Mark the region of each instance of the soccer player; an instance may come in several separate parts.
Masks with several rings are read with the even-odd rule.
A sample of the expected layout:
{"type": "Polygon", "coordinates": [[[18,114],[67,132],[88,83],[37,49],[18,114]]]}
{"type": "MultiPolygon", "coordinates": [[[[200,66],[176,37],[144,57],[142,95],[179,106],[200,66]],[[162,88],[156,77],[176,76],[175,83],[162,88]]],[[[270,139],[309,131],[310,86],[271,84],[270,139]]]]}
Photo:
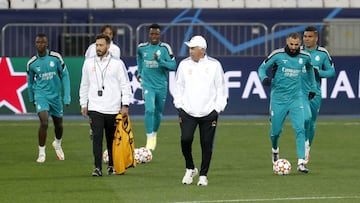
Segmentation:
{"type": "Polygon", "coordinates": [[[30,59],[27,63],[27,74],[28,86],[29,102],[34,103],[40,122],[40,126],[38,132],[39,152],[37,160],[38,163],[43,163],[46,159],[45,147],[46,142],[49,116],[49,114],[52,118],[55,129],[55,139],[52,144],[55,149],[58,160],[64,160],[65,158],[61,145],[63,130],[63,103],[67,106],[71,103],[70,90],[70,81],[68,71],[64,62],[60,54],[56,52],[48,50],[48,40],[46,35],[42,33],[36,35],[35,44],[37,54],[30,59]],[[62,85],[64,92],[64,98],[62,102],[62,85]]]}
{"type": "MultiPolygon", "coordinates": [[[[113,31],[113,27],[110,25],[105,25],[101,28],[100,32],[103,34],[107,35],[110,39],[111,40],[110,44],[109,53],[114,57],[118,59],[120,59],[121,53],[120,49],[113,41],[114,32],[113,31]]],[[[85,53],[85,58],[97,57],[96,50],[96,44],[94,43],[92,43],[87,49],[85,53]]]]}
{"type": "Polygon", "coordinates": [[[137,77],[142,86],[143,92],[143,96],[145,103],[145,125],[147,141],[146,148],[153,150],[155,150],[157,141],[157,133],[161,122],[162,114],[166,99],[168,90],[168,75],[169,71],[176,70],[176,62],[171,48],[169,44],[160,41],[161,33],[160,26],[157,24],[152,24],[149,28],[149,41],[138,45],[137,52],[137,57],[138,73],[137,77]]]}
{"type": "Polygon", "coordinates": [[[182,181],[183,184],[191,184],[193,181],[193,177],[197,175],[198,171],[194,164],[192,153],[192,145],[194,137],[194,133],[197,126],[199,126],[201,148],[202,154],[201,166],[199,179],[197,185],[200,186],[208,186],[208,181],[207,176],[212,155],[216,128],[219,114],[224,110],[227,104],[227,90],[225,82],[224,73],[221,63],[217,60],[206,55],[207,41],[201,36],[193,36],[190,41],[185,43],[189,48],[189,53],[190,57],[186,58],[180,62],[176,75],[176,79],[174,93],[174,105],[178,111],[179,120],[181,131],[181,148],[185,161],[186,171],[182,181]]]}
{"type": "Polygon", "coordinates": [[[296,145],[298,161],[298,165],[297,170],[304,173],[308,173],[308,170],[305,165],[305,140],[304,117],[304,110],[302,84],[302,72],[305,71],[309,78],[310,84],[310,88],[307,97],[308,99],[312,99],[315,95],[315,80],[313,67],[311,63],[310,55],[300,49],[301,41],[301,36],[297,33],[290,33],[286,39],[286,47],[274,50],[264,61],[259,67],[258,72],[260,78],[264,86],[271,86],[270,105],[271,129],[270,136],[272,147],[272,161],[274,162],[279,159],[279,151],[278,142],[284,123],[286,116],[289,115],[294,130],[296,135],[296,145]],[[273,74],[272,78],[267,75],[266,70],[272,67],[273,74]]]}
{"type": "Polygon", "coordinates": [[[126,68],[122,60],[112,57],[109,52],[110,43],[111,43],[110,39],[107,35],[101,34],[96,37],[96,48],[97,56],[95,57],[85,59],[82,69],[82,74],[79,93],[80,98],[81,112],[84,117],[89,116],[91,128],[93,133],[93,151],[95,168],[92,173],[92,176],[102,176],[102,147],[104,131],[105,133],[107,147],[109,159],[107,171],[109,175],[114,174],[112,148],[115,130],[116,128],[115,119],[118,113],[121,113],[124,118],[128,115],[128,107],[132,96],[131,87],[126,68]]]}
{"type": "MultiPolygon", "coordinates": [[[[307,52],[311,55],[312,65],[314,66],[316,85],[315,96],[312,100],[305,102],[305,110],[308,109],[306,112],[305,123],[305,135],[306,139],[305,144],[305,162],[308,163],[309,162],[311,145],[315,134],[316,122],[320,108],[321,104],[322,97],[321,88],[321,78],[329,78],[335,76],[335,70],[334,65],[330,56],[327,50],[323,47],[317,45],[318,39],[318,33],[316,27],[310,26],[305,28],[303,35],[304,46],[301,47],[301,49],[307,52]]],[[[307,74],[303,74],[303,87],[305,95],[310,89],[310,79],[307,74]]]]}

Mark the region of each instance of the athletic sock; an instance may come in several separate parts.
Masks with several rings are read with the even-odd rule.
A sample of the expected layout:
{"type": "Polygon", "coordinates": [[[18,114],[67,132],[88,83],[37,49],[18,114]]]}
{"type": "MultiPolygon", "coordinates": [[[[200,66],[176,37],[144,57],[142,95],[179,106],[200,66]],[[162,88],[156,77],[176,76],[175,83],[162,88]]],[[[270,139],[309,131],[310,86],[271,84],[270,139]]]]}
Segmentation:
{"type": "Polygon", "coordinates": [[[61,143],[62,139],[57,139],[55,136],[55,141],[57,145],[61,145],[61,143]]]}
{"type": "Polygon", "coordinates": [[[279,153],[279,148],[277,146],[277,149],[272,148],[272,153],[279,153]]]}
{"type": "Polygon", "coordinates": [[[305,160],[303,159],[298,159],[298,165],[303,164],[305,164],[305,160]]]}
{"type": "Polygon", "coordinates": [[[146,134],[147,138],[147,139],[151,139],[153,137],[153,133],[148,133],[146,134]]]}
{"type": "Polygon", "coordinates": [[[45,145],[43,146],[39,146],[39,154],[45,154],[45,150],[46,146],[45,145]]]}

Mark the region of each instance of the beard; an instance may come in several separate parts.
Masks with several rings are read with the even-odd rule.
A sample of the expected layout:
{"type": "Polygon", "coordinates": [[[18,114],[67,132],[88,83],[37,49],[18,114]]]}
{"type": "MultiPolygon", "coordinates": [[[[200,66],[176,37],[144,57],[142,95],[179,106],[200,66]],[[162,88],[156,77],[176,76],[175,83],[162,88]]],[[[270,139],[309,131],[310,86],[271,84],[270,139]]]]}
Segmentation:
{"type": "Polygon", "coordinates": [[[285,48],[285,52],[292,57],[297,56],[300,52],[300,48],[298,49],[290,49],[287,45],[285,48]]]}
{"type": "Polygon", "coordinates": [[[107,51],[96,50],[96,53],[98,57],[102,57],[105,56],[106,52],[107,51]]]}

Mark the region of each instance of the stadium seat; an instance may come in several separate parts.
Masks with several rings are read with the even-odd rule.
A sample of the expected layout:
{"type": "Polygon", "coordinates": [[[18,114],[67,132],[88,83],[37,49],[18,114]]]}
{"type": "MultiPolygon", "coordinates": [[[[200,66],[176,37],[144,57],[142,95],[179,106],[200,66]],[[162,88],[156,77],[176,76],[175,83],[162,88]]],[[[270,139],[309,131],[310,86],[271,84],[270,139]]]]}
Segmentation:
{"type": "Polygon", "coordinates": [[[352,8],[360,8],[360,1],[358,0],[349,0],[350,6],[352,8]]]}
{"type": "Polygon", "coordinates": [[[88,1],[86,0],[62,0],[62,8],[67,9],[83,9],[88,8],[88,1]]]}
{"type": "Polygon", "coordinates": [[[271,0],[246,0],[245,3],[245,7],[248,8],[271,8],[271,0]]]}
{"type": "Polygon", "coordinates": [[[117,8],[140,8],[140,5],[139,0],[114,0],[114,7],[117,8]]]}
{"type": "Polygon", "coordinates": [[[245,7],[245,3],[244,0],[220,0],[219,3],[219,7],[222,8],[243,8],[245,7]]]}
{"type": "Polygon", "coordinates": [[[323,8],[323,1],[321,0],[298,0],[298,8],[323,8]]]}
{"type": "Polygon", "coordinates": [[[351,5],[349,5],[349,0],[324,0],[324,7],[327,8],[347,8],[351,5]]]}
{"type": "Polygon", "coordinates": [[[88,7],[91,9],[107,9],[114,8],[114,4],[113,0],[88,0],[88,7]]]}
{"type": "Polygon", "coordinates": [[[10,8],[13,9],[34,9],[35,7],[35,0],[10,0],[10,8]]]}
{"type": "Polygon", "coordinates": [[[7,0],[0,0],[0,9],[8,9],[9,7],[9,1],[7,0]]]}
{"type": "Polygon", "coordinates": [[[193,5],[192,0],[167,0],[167,8],[192,8],[193,5]]]}
{"type": "Polygon", "coordinates": [[[37,0],[36,3],[36,8],[41,9],[57,9],[61,8],[61,4],[60,0],[37,0]]]}
{"type": "Polygon", "coordinates": [[[296,8],[297,6],[297,1],[295,0],[272,0],[271,3],[271,7],[274,8],[296,8]]]}
{"type": "Polygon", "coordinates": [[[166,0],[141,0],[141,8],[154,8],[152,9],[161,8],[166,8],[166,0]]]}
{"type": "Polygon", "coordinates": [[[219,6],[218,0],[197,0],[193,1],[193,8],[218,8],[219,6]]]}

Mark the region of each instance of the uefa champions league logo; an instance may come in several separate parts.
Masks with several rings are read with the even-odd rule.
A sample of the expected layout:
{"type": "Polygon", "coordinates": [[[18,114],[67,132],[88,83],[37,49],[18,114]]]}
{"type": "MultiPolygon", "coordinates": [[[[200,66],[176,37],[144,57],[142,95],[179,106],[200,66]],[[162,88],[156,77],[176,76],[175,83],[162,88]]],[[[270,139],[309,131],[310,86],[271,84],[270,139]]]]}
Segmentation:
{"type": "Polygon", "coordinates": [[[128,69],[128,73],[130,81],[131,86],[132,88],[133,94],[131,102],[131,104],[139,105],[143,105],[144,103],[144,101],[142,97],[142,89],[141,85],[137,80],[136,76],[137,70],[137,66],[129,66],[128,69]]]}

